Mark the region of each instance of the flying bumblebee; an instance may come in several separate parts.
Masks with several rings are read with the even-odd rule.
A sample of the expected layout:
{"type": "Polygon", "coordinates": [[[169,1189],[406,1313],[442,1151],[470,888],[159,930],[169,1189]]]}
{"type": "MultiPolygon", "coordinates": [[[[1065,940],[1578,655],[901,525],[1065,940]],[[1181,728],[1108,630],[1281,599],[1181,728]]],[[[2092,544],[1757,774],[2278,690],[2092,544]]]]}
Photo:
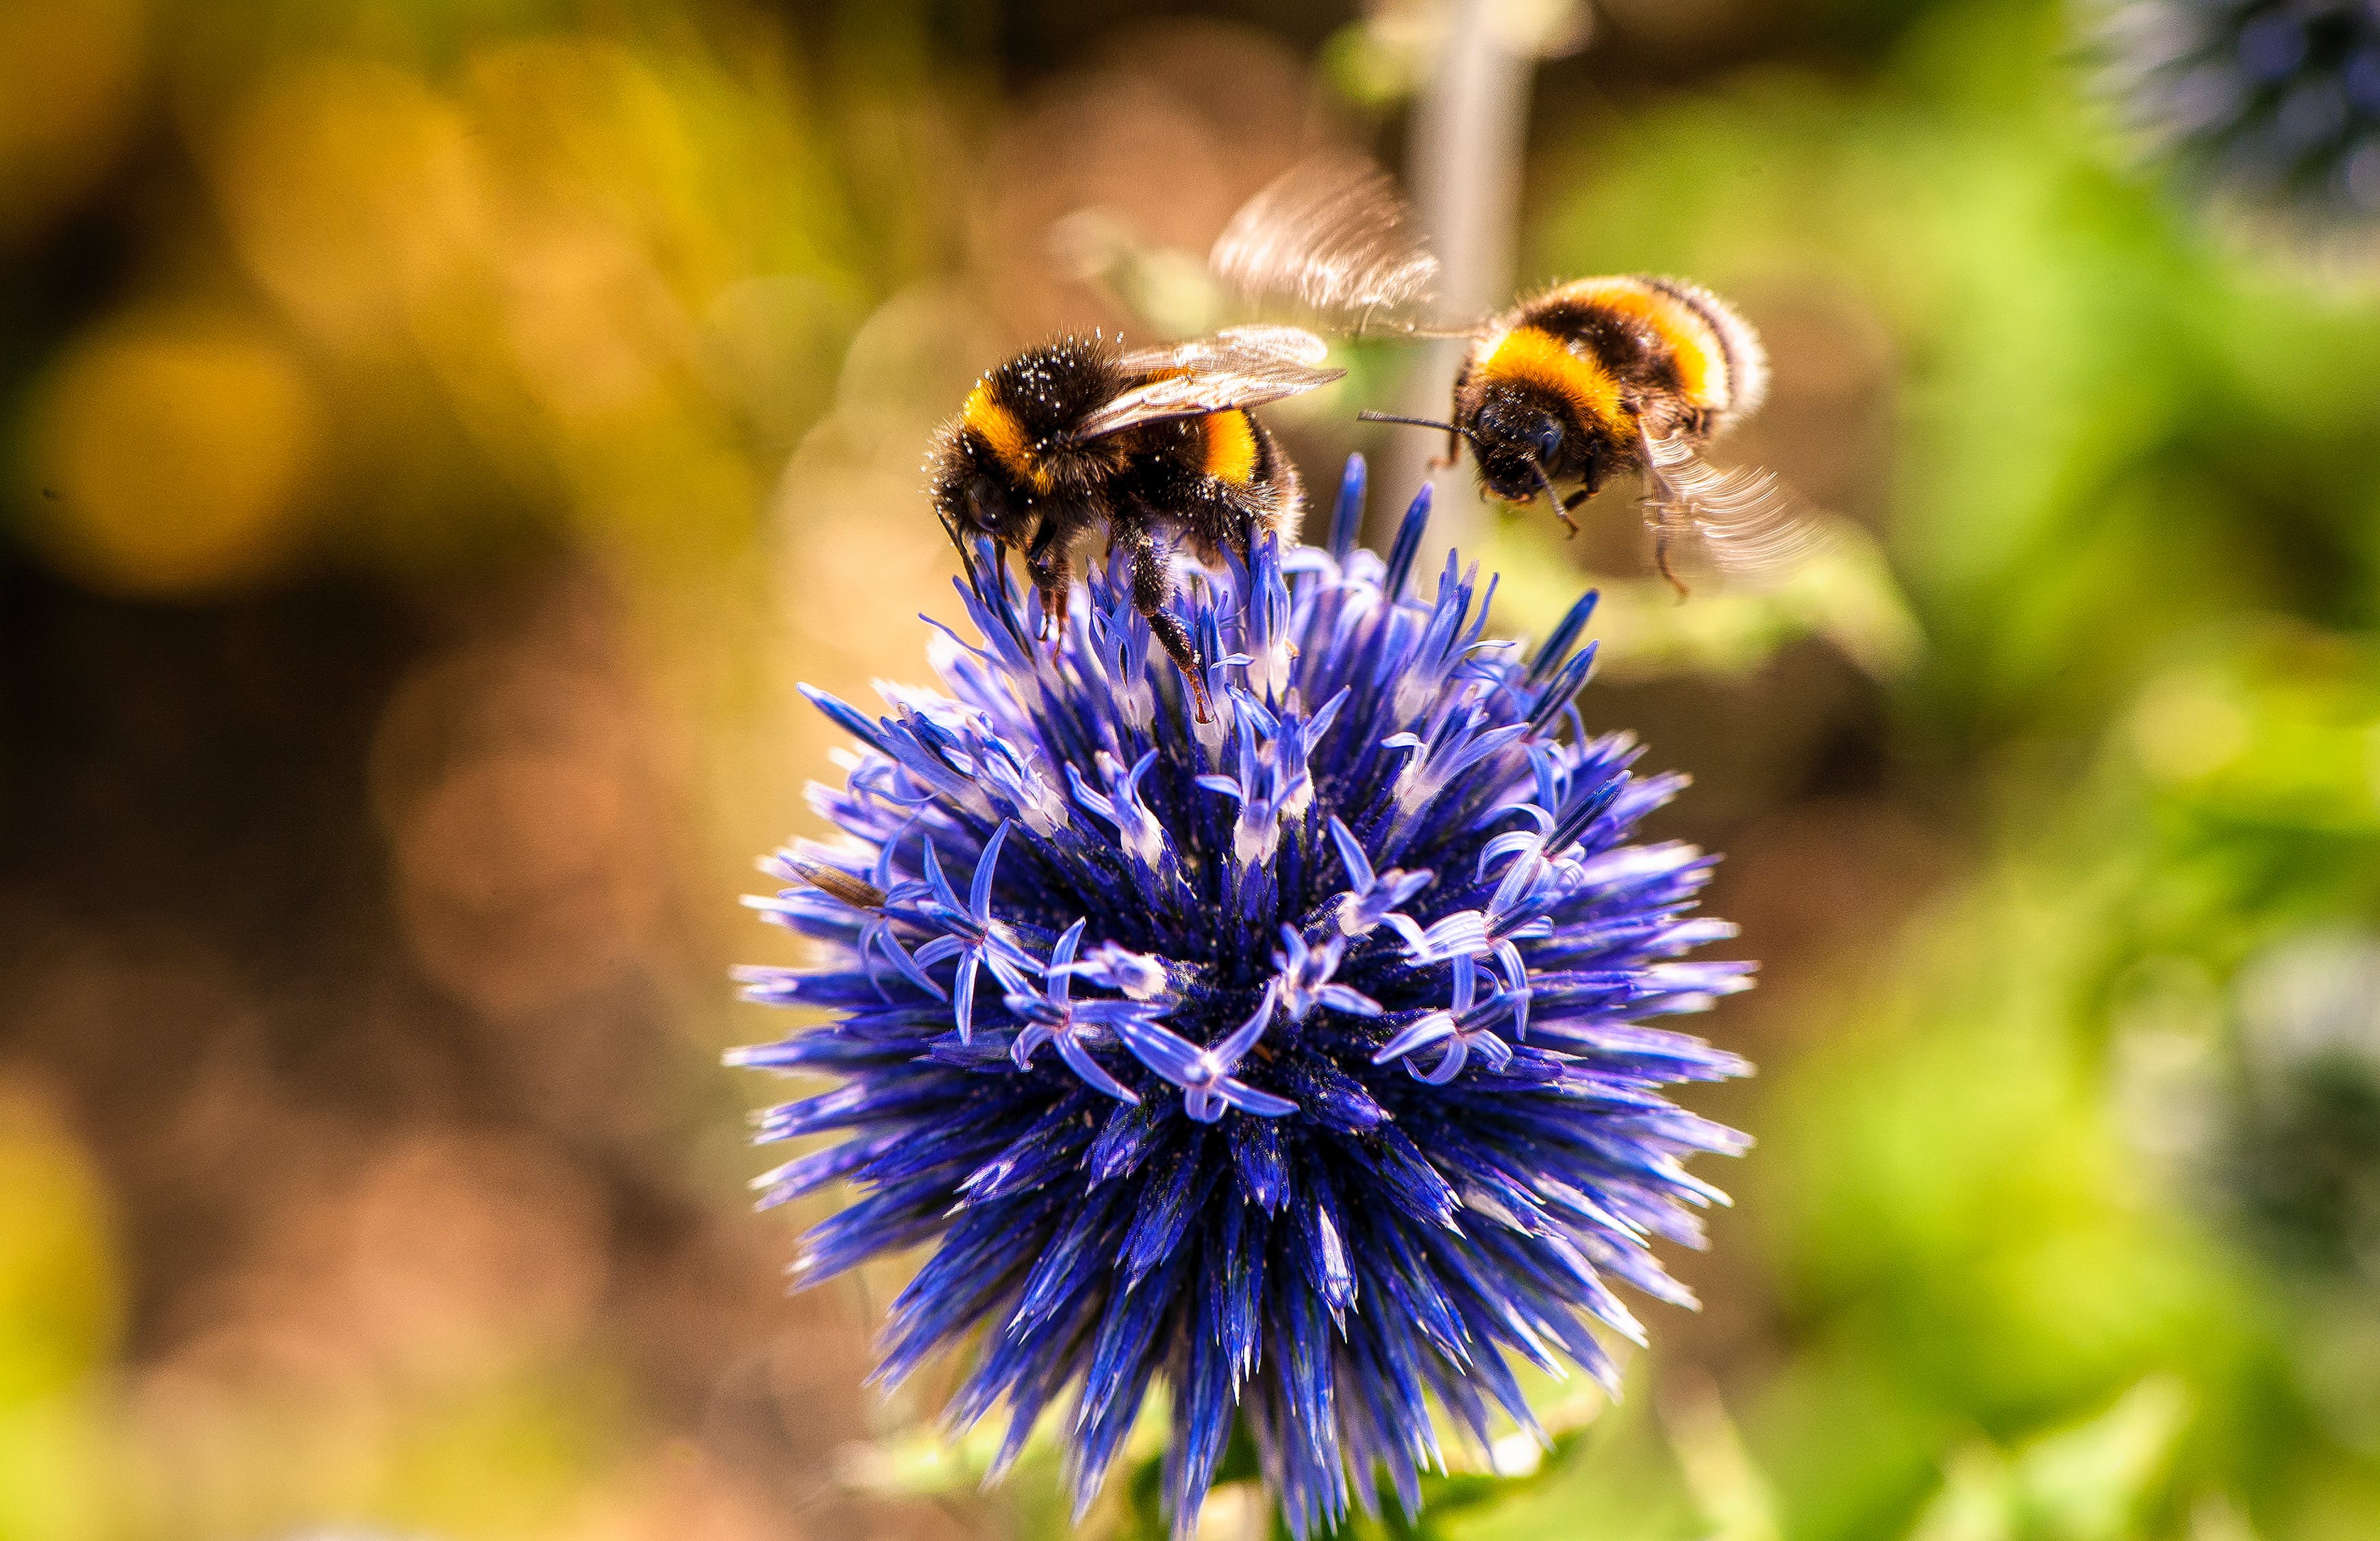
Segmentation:
{"type": "Polygon", "coordinates": [[[939,437],[932,463],[932,500],[945,528],[963,549],[969,531],[988,536],[1001,552],[1016,547],[1041,598],[1043,636],[1062,631],[1077,544],[1102,524],[1127,559],[1134,604],[1189,683],[1199,721],[1211,718],[1206,685],[1187,629],[1166,607],[1172,592],[1170,550],[1181,543],[1208,561],[1226,547],[1244,557],[1263,531],[1294,543],[1303,513],[1303,489],[1293,467],[1250,408],[1329,383],[1344,371],[1321,367],[1328,345],[1309,332],[1284,326],[1249,326],[1177,346],[1133,351],[1104,336],[1066,336],[1018,355],[985,374],[939,437]]]}
{"type": "Polygon", "coordinates": [[[1617,473],[1642,477],[1658,570],[1684,596],[1687,590],[1672,565],[1673,547],[1688,542],[1722,573],[1759,575],[1791,565],[1814,545],[1815,527],[1797,501],[1767,471],[1718,469],[1702,457],[1703,447],[1756,411],[1767,391],[1767,360],[1754,330],[1721,298],[1693,284],[1658,277],[1610,276],[1567,281],[1471,326],[1435,330],[1407,319],[1427,304],[1437,263],[1410,235],[1405,208],[1386,175],[1360,161],[1315,161],[1298,166],[1258,194],[1237,213],[1210,253],[1209,267],[1249,298],[1287,297],[1352,331],[1469,340],[1445,422],[1366,412],[1364,419],[1439,429],[1449,433],[1448,465],[1469,444],[1483,487],[1506,502],[1527,506],[1540,494],[1572,535],[1572,512],[1617,473]]]}

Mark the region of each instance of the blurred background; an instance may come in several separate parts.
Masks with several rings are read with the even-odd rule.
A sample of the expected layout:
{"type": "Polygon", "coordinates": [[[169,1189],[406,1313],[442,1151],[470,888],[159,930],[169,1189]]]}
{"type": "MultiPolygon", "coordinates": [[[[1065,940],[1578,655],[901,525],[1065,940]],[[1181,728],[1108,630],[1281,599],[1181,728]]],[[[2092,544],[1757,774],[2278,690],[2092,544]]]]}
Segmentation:
{"type": "MultiPolygon", "coordinates": [[[[799,831],[834,737],[793,690],[923,675],[919,609],[954,610],[918,469],[931,431],[984,366],[1062,325],[1184,330],[1220,321],[1196,260],[1241,199],[1318,143],[1425,162],[1463,127],[1489,284],[1636,269],[1686,274],[1734,297],[1771,343],[1775,396],[1730,453],[1774,466],[1842,521],[1830,558],[1773,594],[1658,601],[1617,501],[1579,541],[1457,496],[1450,519],[1508,578],[1498,625],[1536,634],[1590,580],[1610,593],[1590,727],[1633,726],[1699,783],[1660,827],[1730,854],[1713,899],[1767,982],[1701,1025],[1763,1073],[1689,1100],[1758,1136],[1708,1255],[1678,1260],[1706,1309],[1657,1309],[1619,1405],[1548,1392],[1565,1433],[1552,1455],[1444,1486],[1430,1535],[1633,1541],[2238,1541],[2380,1536],[2380,302],[2352,251],[2199,204],[2094,91],[2087,18],[2044,0],[1388,0],[1384,3],[906,0],[8,0],[0,6],[0,1538],[1018,1538],[1063,1533],[1046,1458],[986,1497],[975,1450],[931,1438],[932,1385],[884,1401],[862,1384],[890,1274],[786,1297],[781,1273],[805,1214],[747,1212],[744,1114],[773,1090],[716,1059],[788,1024],[731,1000],[729,964],[795,960],[738,905],[754,856],[799,831]],[[1445,96],[1458,57],[1493,88],[1445,96]]],[[[1313,482],[1354,447],[1410,466],[1351,419],[1416,391],[1412,350],[1366,346],[1348,382],[1274,414],[1313,482]]],[[[1147,1485],[1119,1479],[1088,1535],[1143,1530],[1147,1485]]],[[[1208,1534],[1261,1536],[1257,1507],[1223,1489],[1208,1534]]]]}

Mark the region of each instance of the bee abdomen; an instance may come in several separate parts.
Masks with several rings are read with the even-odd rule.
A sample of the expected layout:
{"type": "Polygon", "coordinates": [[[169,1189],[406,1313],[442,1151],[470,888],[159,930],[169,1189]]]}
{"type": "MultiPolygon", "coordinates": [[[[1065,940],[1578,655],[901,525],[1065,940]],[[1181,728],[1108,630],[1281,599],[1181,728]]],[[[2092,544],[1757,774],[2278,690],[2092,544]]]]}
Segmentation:
{"type": "Polygon", "coordinates": [[[1203,467],[1207,474],[1235,487],[1246,487],[1257,476],[1260,460],[1256,426],[1245,411],[1230,410],[1215,413],[1204,419],[1203,467]]]}
{"type": "Polygon", "coordinates": [[[1623,320],[1649,334],[1655,354],[1664,362],[1680,403],[1715,433],[1751,415],[1765,397],[1767,381],[1767,358],[1755,332],[1729,304],[1703,287],[1675,279],[1624,275],[1582,279],[1565,284],[1533,303],[1535,307],[1599,312],[1623,320]]]}
{"type": "Polygon", "coordinates": [[[1726,401],[1706,403],[1718,416],[1718,427],[1729,426],[1755,413],[1766,398],[1769,374],[1766,352],[1755,330],[1733,307],[1709,290],[1684,281],[1666,278],[1647,278],[1641,281],[1691,311],[1708,330],[1718,347],[1726,378],[1726,401]]]}

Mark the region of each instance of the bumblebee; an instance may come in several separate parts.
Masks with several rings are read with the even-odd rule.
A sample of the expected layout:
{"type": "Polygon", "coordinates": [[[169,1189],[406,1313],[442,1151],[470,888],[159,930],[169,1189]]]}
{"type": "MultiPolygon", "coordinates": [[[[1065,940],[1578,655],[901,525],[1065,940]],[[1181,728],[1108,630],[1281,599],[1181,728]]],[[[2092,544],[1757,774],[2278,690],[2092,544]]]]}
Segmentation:
{"type": "Polygon", "coordinates": [[[1410,235],[1403,204],[1384,173],[1359,162],[1313,162],[1293,169],[1245,205],[1215,245],[1209,267],[1250,297],[1289,297],[1351,330],[1468,340],[1446,421],[1363,412],[1363,419],[1440,429],[1449,434],[1448,465],[1469,444],[1484,490],[1524,507],[1540,495],[1572,535],[1572,512],[1619,472],[1643,478],[1658,569],[1684,596],[1671,560],[1673,545],[1690,539],[1721,571],[1759,572],[1791,564],[1809,548],[1815,528],[1798,504],[1767,472],[1718,469],[1701,457],[1704,446],[1756,411],[1767,393],[1768,366],[1755,333],[1731,307],[1706,289],[1679,280],[1641,276],[1592,277],[1563,283],[1466,328],[1433,329],[1400,318],[1426,305],[1437,264],[1410,235]]]}
{"type": "Polygon", "coordinates": [[[931,495],[938,516],[962,550],[970,533],[989,537],[1000,552],[1017,548],[1041,601],[1043,637],[1062,634],[1077,546],[1100,526],[1125,557],[1135,608],[1189,683],[1199,721],[1211,720],[1204,675],[1186,627],[1167,607],[1174,588],[1169,555],[1179,545],[1211,562],[1225,547],[1245,558],[1253,540],[1268,531],[1293,543],[1303,515],[1303,492],[1296,470],[1250,408],[1329,383],[1344,372],[1320,367],[1328,346],[1311,333],[1290,327],[1251,325],[1170,347],[1131,351],[1105,336],[1066,336],[1020,354],[985,374],[939,437],[931,467],[931,495]]]}

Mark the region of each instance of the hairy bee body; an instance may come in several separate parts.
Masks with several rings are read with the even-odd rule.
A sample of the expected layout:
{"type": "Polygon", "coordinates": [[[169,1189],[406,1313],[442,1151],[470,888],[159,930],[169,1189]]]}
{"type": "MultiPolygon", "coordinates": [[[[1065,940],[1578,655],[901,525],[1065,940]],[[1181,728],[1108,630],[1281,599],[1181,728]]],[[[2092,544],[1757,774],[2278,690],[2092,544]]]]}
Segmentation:
{"type": "Polygon", "coordinates": [[[1173,588],[1168,554],[1177,544],[1209,561],[1227,549],[1243,555],[1263,532],[1294,542],[1303,513],[1302,487],[1293,467],[1263,425],[1235,402],[1276,399],[1294,367],[1303,372],[1294,389],[1311,388],[1314,370],[1276,361],[1251,349],[1205,345],[1133,354],[1106,338],[1069,336],[1021,353],[983,376],[940,437],[930,491],[938,513],[953,532],[975,531],[1023,552],[1026,570],[1041,597],[1045,627],[1062,626],[1076,547],[1101,527],[1128,564],[1135,606],[1187,678],[1205,715],[1205,687],[1186,628],[1164,608],[1173,588]],[[1271,369],[1262,386],[1251,377],[1271,369]]]}
{"type": "Polygon", "coordinates": [[[1591,494],[1616,470],[1649,471],[1649,442],[1665,441],[1696,450],[1757,408],[1767,390],[1767,364],[1755,334],[1730,307],[1706,289],[1672,279],[1612,275],[1570,281],[1525,301],[1488,324],[1456,380],[1451,422],[1472,443],[1483,481],[1499,496],[1525,504],[1552,484],[1571,482],[1591,494]]]}
{"type": "Polygon", "coordinates": [[[1438,263],[1417,242],[1411,215],[1390,177],[1367,161],[1325,154],[1293,167],[1241,207],[1209,252],[1209,271],[1254,303],[1288,298],[1339,332],[1469,339],[1446,420],[1367,411],[1358,418],[1446,431],[1450,466],[1470,446],[1484,490],[1513,504],[1532,504],[1542,494],[1557,518],[1574,534],[1571,512],[1621,470],[1641,476],[1656,566],[1684,597],[1687,588],[1671,564],[1677,544],[1729,576],[1758,582],[1791,570],[1824,541],[1806,508],[1774,476],[1756,468],[1720,469],[1703,458],[1702,448],[1757,409],[1767,391],[1767,363],[1754,330],[1722,299],[1695,285],[1660,277],[1617,275],[1567,281],[1477,323],[1427,320],[1438,263]]]}

